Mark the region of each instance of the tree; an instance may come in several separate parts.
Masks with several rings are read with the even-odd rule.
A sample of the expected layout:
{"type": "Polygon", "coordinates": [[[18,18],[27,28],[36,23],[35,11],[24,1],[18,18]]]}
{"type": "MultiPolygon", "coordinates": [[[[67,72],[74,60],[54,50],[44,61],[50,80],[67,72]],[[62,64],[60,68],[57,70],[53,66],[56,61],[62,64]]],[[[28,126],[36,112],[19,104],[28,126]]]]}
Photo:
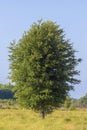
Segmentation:
{"type": "Polygon", "coordinates": [[[69,109],[72,103],[72,101],[70,97],[68,96],[65,101],[64,103],[64,107],[68,109],[68,107],[69,109]]]}
{"type": "Polygon", "coordinates": [[[75,78],[74,79],[74,75],[78,75],[79,71],[75,69],[76,65],[82,60],[75,57],[75,49],[74,51],[73,46],[70,42],[70,41],[65,39],[65,35],[64,34],[63,29],[60,29],[59,25],[51,21],[41,22],[43,21],[37,21],[39,22],[33,24],[30,29],[30,30],[24,33],[21,39],[20,39],[17,44],[14,40],[10,45],[9,48],[10,55],[9,56],[10,64],[10,68],[11,72],[10,73],[10,77],[11,81],[15,83],[14,91],[16,92],[15,95],[17,99],[21,105],[27,107],[25,108],[30,108],[36,111],[38,111],[42,114],[42,118],[44,118],[46,114],[50,113],[51,112],[55,109],[62,103],[63,103],[65,99],[68,94],[68,92],[74,88],[74,84],[78,84],[80,81],[75,78]]]}

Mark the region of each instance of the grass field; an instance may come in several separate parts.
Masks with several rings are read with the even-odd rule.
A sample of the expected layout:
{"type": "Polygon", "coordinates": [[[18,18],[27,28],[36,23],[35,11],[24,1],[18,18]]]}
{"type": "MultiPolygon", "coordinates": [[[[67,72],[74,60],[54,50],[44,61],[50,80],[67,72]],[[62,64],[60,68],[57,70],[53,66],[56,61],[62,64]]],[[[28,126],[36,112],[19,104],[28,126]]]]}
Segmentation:
{"type": "Polygon", "coordinates": [[[87,111],[85,110],[66,111],[61,110],[57,110],[53,112],[53,113],[49,115],[43,120],[41,118],[39,114],[32,112],[34,111],[27,110],[23,109],[25,110],[7,109],[0,109],[0,130],[87,130],[87,111]]]}

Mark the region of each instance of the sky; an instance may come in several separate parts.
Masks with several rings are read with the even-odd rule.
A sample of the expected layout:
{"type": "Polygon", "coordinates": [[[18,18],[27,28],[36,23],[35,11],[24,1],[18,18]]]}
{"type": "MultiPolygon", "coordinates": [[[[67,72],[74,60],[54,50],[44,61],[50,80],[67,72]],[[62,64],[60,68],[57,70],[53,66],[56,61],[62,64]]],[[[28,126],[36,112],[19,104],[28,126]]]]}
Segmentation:
{"type": "Polygon", "coordinates": [[[24,31],[28,31],[31,25],[38,20],[41,19],[44,21],[49,20],[51,20],[55,22],[60,25],[60,28],[63,28],[65,34],[67,39],[70,39],[70,42],[73,43],[73,46],[76,51],[79,51],[76,53],[76,57],[78,58],[82,58],[82,61],[77,68],[79,71],[80,69],[80,76],[76,77],[81,80],[81,83],[79,85],[75,85],[75,90],[70,92],[71,97],[75,98],[79,98],[83,96],[87,93],[87,73],[86,75],[87,67],[87,0],[0,0],[0,83],[7,83],[9,82],[8,78],[9,72],[9,64],[8,57],[9,53],[8,51],[8,47],[13,40],[14,40],[18,41],[22,36],[24,32],[24,31]]]}

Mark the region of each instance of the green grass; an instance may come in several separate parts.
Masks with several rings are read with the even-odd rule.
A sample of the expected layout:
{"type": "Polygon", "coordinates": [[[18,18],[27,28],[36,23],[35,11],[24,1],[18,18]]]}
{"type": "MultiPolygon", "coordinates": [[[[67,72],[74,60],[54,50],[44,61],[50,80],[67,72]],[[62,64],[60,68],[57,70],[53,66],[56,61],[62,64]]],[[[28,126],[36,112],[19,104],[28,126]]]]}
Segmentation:
{"type": "Polygon", "coordinates": [[[66,111],[58,110],[54,111],[53,113],[49,115],[43,120],[41,118],[39,114],[32,112],[34,111],[27,110],[23,109],[25,110],[20,109],[16,110],[17,109],[0,109],[0,130],[87,130],[87,111],[85,110],[66,111]]]}

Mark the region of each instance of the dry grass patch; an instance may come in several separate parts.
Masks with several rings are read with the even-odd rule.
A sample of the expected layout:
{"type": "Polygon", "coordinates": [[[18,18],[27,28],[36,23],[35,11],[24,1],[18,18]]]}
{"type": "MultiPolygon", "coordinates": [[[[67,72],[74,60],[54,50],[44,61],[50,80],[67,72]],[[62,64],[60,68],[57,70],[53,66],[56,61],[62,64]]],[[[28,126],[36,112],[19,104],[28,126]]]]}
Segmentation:
{"type": "Polygon", "coordinates": [[[0,130],[87,130],[87,111],[80,110],[76,111],[78,110],[72,111],[65,111],[57,110],[55,111],[51,114],[46,117],[45,120],[42,120],[39,114],[36,113],[30,110],[25,110],[27,109],[22,110],[20,109],[16,110],[12,109],[0,109],[0,130]]]}

